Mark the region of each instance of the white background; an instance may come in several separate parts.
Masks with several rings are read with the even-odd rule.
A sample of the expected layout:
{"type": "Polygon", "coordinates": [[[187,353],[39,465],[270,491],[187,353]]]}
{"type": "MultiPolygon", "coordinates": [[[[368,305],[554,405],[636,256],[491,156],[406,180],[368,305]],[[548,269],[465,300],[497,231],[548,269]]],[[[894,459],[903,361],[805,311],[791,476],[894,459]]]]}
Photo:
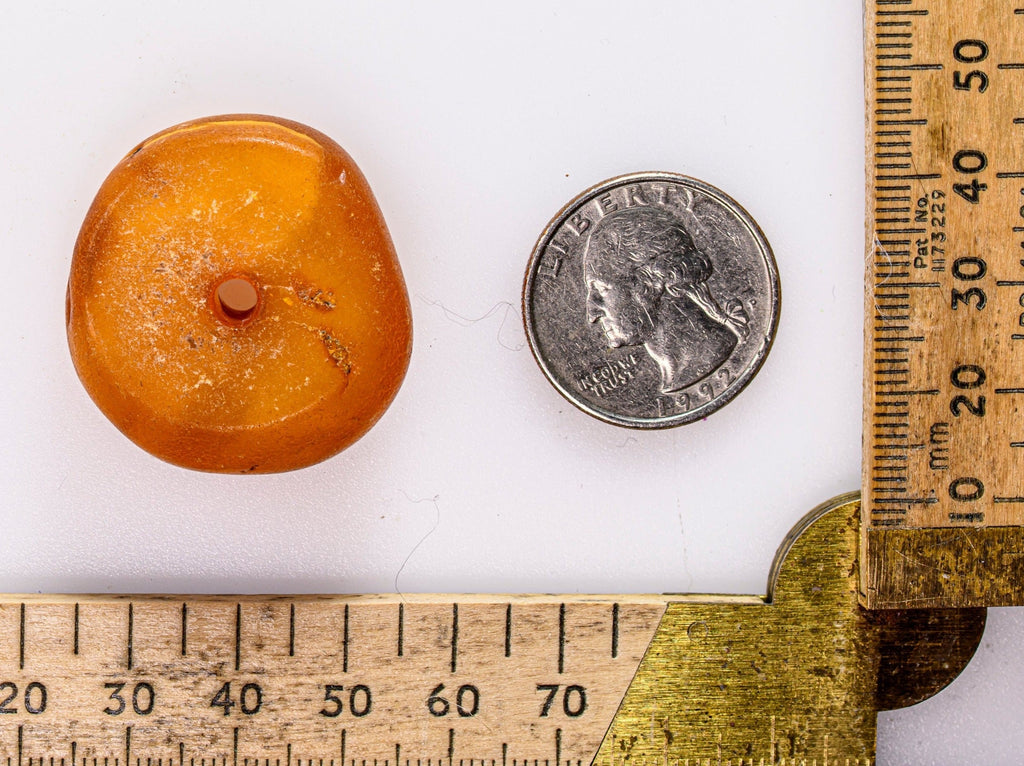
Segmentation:
{"type": "MultiPolygon", "coordinates": [[[[0,27],[0,269],[4,278],[0,311],[0,592],[374,592],[379,591],[762,592],[774,550],[792,524],[816,504],[859,485],[863,181],[861,3],[806,0],[548,4],[516,3],[4,3],[0,27]],[[342,143],[361,165],[388,220],[408,284],[415,321],[415,348],[406,384],[380,424],[357,445],[322,465],[285,475],[233,477],[198,474],[160,463],[124,439],[87,398],[70,364],[63,326],[64,289],[76,232],[94,192],[118,159],[147,135],[191,117],[242,111],[276,114],[313,125],[342,143]],[[656,169],[692,174],[727,191],[753,214],[775,249],[784,289],[778,341],[760,374],[737,400],[705,422],[658,433],[630,432],[594,421],[565,403],[541,375],[524,343],[519,307],[522,276],[535,239],[558,208],[587,186],[619,173],[656,169]]],[[[879,764],[1019,763],[1021,753],[1024,615],[1015,610],[992,610],[983,648],[962,677],[941,696],[914,709],[879,717],[879,764]]]]}

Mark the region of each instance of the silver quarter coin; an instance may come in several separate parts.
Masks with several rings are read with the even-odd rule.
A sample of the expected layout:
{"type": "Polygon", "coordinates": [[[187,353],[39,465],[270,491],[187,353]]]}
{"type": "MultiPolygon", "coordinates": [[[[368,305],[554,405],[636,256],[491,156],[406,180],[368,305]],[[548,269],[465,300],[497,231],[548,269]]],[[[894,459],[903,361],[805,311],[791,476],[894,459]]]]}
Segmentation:
{"type": "Polygon", "coordinates": [[[731,401],[756,374],[769,352],[778,322],[780,295],[777,267],[765,236],[747,212],[722,191],[695,179],[673,173],[653,172],[616,177],[585,191],[559,212],[542,234],[531,257],[524,284],[523,309],[526,333],[535,358],[554,387],[577,407],[603,421],[633,428],[660,428],[676,426],[702,419],[731,401]]]}

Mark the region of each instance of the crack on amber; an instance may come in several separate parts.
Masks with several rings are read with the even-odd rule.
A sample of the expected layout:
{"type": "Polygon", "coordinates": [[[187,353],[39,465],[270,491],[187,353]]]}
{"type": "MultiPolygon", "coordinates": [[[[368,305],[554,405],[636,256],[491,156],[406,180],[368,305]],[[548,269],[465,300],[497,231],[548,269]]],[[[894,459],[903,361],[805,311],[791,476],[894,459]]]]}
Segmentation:
{"type": "Polygon", "coordinates": [[[335,363],[347,376],[351,371],[351,365],[349,361],[349,352],[347,347],[337,338],[324,328],[318,328],[317,332],[323,343],[328,354],[335,363]]]}
{"type": "Polygon", "coordinates": [[[300,300],[314,308],[323,311],[330,311],[335,309],[336,305],[333,293],[313,286],[294,282],[293,287],[295,293],[300,300]]]}

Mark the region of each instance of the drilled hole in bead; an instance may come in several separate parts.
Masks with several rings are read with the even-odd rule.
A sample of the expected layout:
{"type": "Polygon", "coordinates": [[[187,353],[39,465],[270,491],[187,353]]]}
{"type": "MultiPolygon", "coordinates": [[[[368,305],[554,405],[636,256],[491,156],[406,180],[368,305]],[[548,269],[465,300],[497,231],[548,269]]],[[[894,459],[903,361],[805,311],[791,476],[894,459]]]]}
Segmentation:
{"type": "Polygon", "coordinates": [[[238,323],[244,322],[252,317],[259,305],[259,292],[256,286],[247,279],[239,277],[231,277],[219,283],[215,290],[214,297],[215,305],[226,319],[238,323]]]}

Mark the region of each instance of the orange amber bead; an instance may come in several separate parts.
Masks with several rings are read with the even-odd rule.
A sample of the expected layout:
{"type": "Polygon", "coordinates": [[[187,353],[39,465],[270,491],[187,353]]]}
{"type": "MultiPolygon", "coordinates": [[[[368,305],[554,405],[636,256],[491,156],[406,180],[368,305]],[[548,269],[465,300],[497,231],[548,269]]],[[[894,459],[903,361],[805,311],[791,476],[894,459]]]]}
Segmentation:
{"type": "Polygon", "coordinates": [[[277,472],[308,466],[339,452],[366,432],[392,401],[406,372],[411,348],[411,314],[405,285],[386,225],[366,180],[348,154],[328,137],[304,125],[271,117],[239,115],[208,118],[175,126],[145,141],[117,165],[100,189],[86,217],[75,248],[68,288],[66,314],[69,345],[78,376],[97,405],[124,434],[149,452],[171,463],[199,470],[225,472],[277,472]]]}

